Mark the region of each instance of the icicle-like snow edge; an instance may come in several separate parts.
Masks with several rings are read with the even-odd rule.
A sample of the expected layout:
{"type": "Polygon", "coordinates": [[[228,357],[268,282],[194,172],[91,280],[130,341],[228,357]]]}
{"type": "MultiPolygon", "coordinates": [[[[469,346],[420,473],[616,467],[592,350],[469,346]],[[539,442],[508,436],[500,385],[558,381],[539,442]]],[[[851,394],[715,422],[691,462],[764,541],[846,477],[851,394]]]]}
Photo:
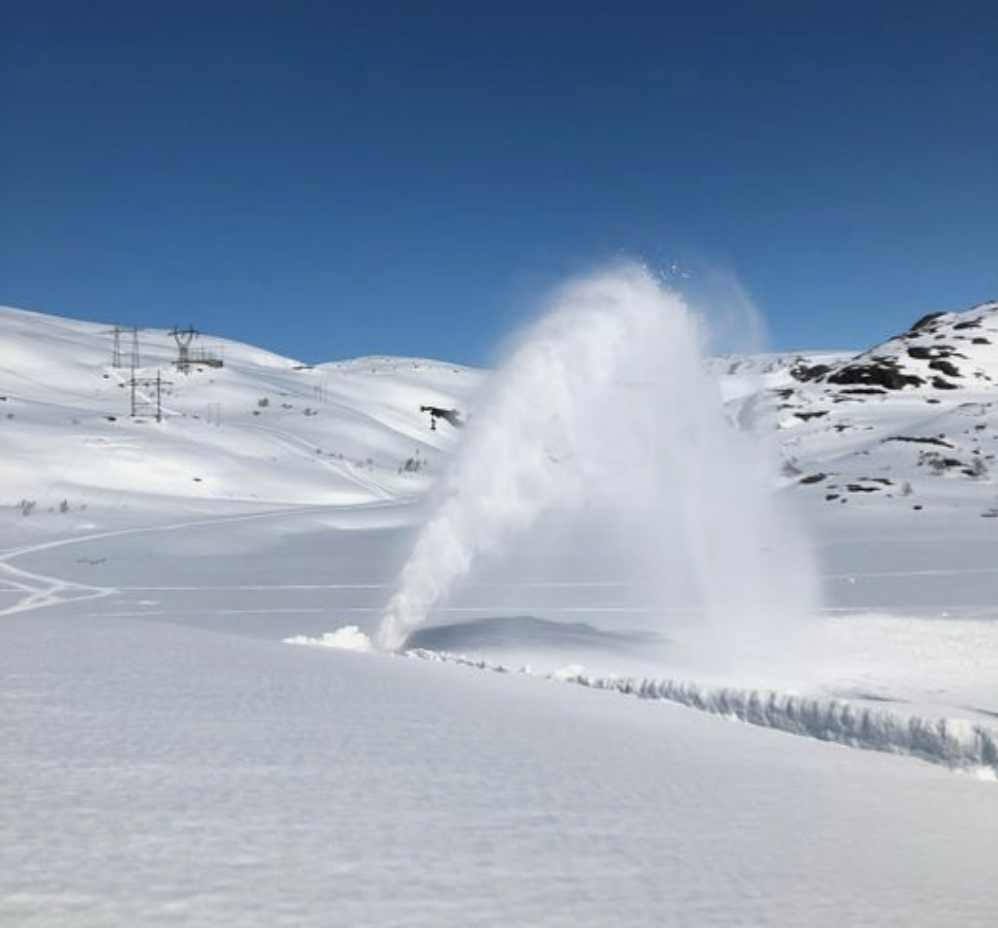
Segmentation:
{"type": "Polygon", "coordinates": [[[518,673],[632,696],[642,699],[667,701],[749,724],[862,749],[906,755],[937,764],[977,773],[989,779],[998,779],[998,734],[983,726],[966,720],[904,716],[833,699],[783,694],[773,691],[718,687],[668,679],[589,676],[576,666],[540,675],[527,667],[516,668],[456,654],[419,649],[405,651],[404,656],[424,660],[449,662],[498,673],[518,673]]]}

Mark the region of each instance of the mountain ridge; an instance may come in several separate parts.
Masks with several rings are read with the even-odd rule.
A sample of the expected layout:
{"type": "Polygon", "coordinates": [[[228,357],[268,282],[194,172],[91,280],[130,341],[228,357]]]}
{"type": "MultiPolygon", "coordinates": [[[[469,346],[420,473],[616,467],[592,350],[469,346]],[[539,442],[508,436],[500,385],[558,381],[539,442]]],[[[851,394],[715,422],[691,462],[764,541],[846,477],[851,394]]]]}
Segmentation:
{"type": "MultiPolygon", "coordinates": [[[[206,340],[222,361],[221,369],[194,363],[187,374],[177,368],[177,348],[168,330],[150,329],[139,332],[139,365],[134,372],[139,415],[131,416],[132,369],[113,366],[113,330],[104,324],[0,306],[0,427],[4,440],[2,504],[36,509],[210,500],[272,505],[352,505],[416,499],[425,495],[459,440],[459,429],[427,410],[468,412],[487,373],[447,361],[377,355],[307,365],[254,346],[215,337],[206,340]],[[162,421],[156,421],[153,379],[160,375],[162,421]]],[[[939,503],[986,515],[994,508],[998,415],[998,302],[988,301],[963,312],[934,313],[874,347],[856,352],[786,352],[708,358],[733,422],[756,420],[760,407],[768,410],[783,468],[783,485],[810,503],[867,508],[889,504],[912,512],[939,503]]]]}

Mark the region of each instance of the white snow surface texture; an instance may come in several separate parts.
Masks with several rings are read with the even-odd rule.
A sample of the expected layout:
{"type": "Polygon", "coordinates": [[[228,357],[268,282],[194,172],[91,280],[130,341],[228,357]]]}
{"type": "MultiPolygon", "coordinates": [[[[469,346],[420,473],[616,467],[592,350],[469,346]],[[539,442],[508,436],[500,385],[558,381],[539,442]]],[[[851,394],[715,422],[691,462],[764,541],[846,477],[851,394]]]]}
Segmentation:
{"type": "Polygon", "coordinates": [[[782,462],[780,497],[797,512],[812,539],[824,591],[809,656],[771,672],[691,661],[682,620],[659,616],[608,541],[573,526],[570,549],[552,547],[557,531],[524,536],[510,557],[476,568],[407,643],[416,660],[367,652],[372,635],[463,429],[423,406],[471,420],[488,373],[434,360],[371,358],[308,367],[253,347],[205,336],[193,347],[224,362],[179,372],[168,331],[140,331],[138,417],[130,417],[131,368],[113,366],[111,325],[0,308],[0,924],[23,926],[574,926],[992,926],[998,923],[998,785],[994,782],[998,697],[998,303],[934,317],[868,351],[711,358],[731,423],[769,422],[782,462]],[[160,422],[148,382],[164,379],[160,422]]]}

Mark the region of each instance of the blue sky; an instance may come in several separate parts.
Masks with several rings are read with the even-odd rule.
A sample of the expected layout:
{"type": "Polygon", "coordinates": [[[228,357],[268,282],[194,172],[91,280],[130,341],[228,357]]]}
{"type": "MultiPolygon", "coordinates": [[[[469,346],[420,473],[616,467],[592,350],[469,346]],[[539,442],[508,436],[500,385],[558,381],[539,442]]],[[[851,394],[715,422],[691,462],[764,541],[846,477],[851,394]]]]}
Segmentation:
{"type": "Polygon", "coordinates": [[[866,346],[935,308],[962,308],[998,294],[998,4],[973,0],[792,2],[544,2],[214,2],[210,0],[0,0],[0,302],[64,314],[144,325],[188,324],[312,361],[368,353],[429,355],[477,363],[558,278],[620,255],[635,255],[655,267],[721,268],[736,274],[762,308],[774,348],[866,346]]]}

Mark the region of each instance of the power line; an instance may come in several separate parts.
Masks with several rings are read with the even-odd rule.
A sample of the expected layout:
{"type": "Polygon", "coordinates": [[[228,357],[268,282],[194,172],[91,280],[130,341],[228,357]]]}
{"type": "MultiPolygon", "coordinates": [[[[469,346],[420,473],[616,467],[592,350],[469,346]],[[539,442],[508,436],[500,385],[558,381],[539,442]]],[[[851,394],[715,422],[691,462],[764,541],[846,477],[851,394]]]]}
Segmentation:
{"type": "Polygon", "coordinates": [[[134,373],[127,383],[130,388],[130,414],[132,418],[153,415],[157,422],[161,422],[163,418],[162,400],[163,388],[170,386],[173,382],[162,380],[161,371],[157,371],[155,378],[142,378],[136,377],[134,373]]]}
{"type": "Polygon", "coordinates": [[[133,370],[141,366],[139,338],[138,333],[144,330],[136,326],[129,326],[115,325],[112,329],[106,330],[105,334],[113,335],[112,348],[112,367],[117,369],[128,368],[133,370]]]}
{"type": "Polygon", "coordinates": [[[178,370],[185,374],[189,373],[191,364],[190,353],[190,345],[199,334],[190,324],[187,328],[180,328],[175,326],[170,333],[176,342],[178,350],[178,358],[175,363],[178,370]]]}

